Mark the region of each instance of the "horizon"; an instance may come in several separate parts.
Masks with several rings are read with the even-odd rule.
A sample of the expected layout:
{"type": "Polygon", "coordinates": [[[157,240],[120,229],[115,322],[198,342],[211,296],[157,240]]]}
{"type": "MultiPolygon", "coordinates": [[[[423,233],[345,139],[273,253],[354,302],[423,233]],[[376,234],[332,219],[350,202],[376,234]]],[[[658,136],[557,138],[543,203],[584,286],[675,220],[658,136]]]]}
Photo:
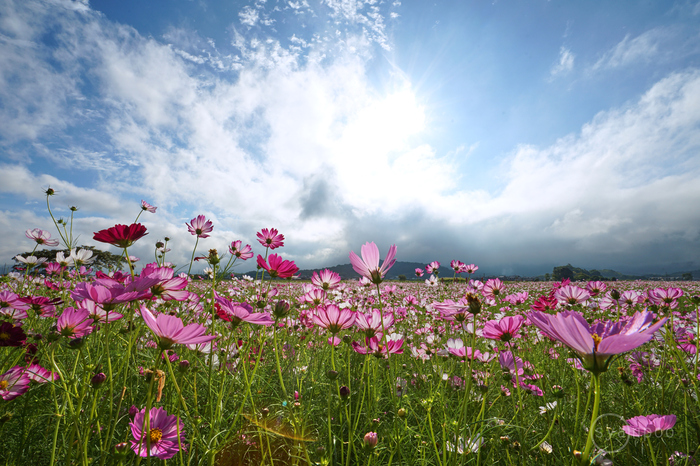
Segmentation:
{"type": "Polygon", "coordinates": [[[538,276],[560,265],[613,270],[630,275],[700,270],[700,189],[700,2],[599,2],[584,4],[534,0],[511,5],[498,2],[475,4],[452,0],[440,3],[364,0],[138,1],[6,0],[0,7],[0,229],[0,262],[11,265],[13,256],[34,248],[24,230],[39,228],[58,235],[46,208],[45,188],[57,190],[51,201],[56,217],[69,218],[75,205],[75,232],[81,243],[115,251],[92,240],[93,232],[134,221],[143,199],[159,209],[139,217],[150,233],[128,252],[149,262],[156,241],[171,237],[171,262],[188,263],[195,241],[184,224],[202,213],[215,224],[213,233],[197,245],[200,256],[213,247],[223,252],[234,239],[251,245],[256,255],[264,251],[254,236],[263,228],[275,228],[285,235],[285,247],[274,251],[306,270],[348,263],[348,253],[375,241],[382,256],[396,243],[401,262],[463,261],[499,275],[538,276]]]}

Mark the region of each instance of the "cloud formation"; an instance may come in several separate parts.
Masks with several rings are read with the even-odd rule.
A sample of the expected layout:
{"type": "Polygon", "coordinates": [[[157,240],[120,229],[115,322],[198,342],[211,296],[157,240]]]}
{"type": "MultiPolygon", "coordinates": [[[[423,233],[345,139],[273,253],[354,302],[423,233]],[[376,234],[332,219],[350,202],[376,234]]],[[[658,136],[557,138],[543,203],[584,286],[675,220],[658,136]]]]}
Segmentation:
{"type": "MultiPolygon", "coordinates": [[[[372,239],[385,248],[397,242],[400,260],[466,260],[494,273],[524,270],[526,264],[547,268],[565,262],[602,268],[622,263],[638,268],[685,262],[700,251],[700,213],[687,207],[700,201],[700,98],[700,72],[692,69],[666,75],[641,96],[620,107],[602,111],[579,130],[543,147],[521,144],[501,161],[499,188],[473,190],[471,180],[483,174],[463,169],[464,156],[457,150],[441,155],[423,137],[430,124],[430,108],[402,73],[394,73],[379,87],[369,76],[391,45],[386,20],[402,5],[366,1],[285,2],[285,8],[304,25],[326,11],[322,27],[281,38],[272,34],[281,13],[260,0],[242,9],[230,32],[230,44],[221,44],[192,30],[171,28],[163,37],[145,37],[133,28],[110,21],[86,5],[56,0],[46,3],[9,1],[0,29],[0,100],[0,146],[5,151],[0,178],[8,221],[0,222],[0,233],[9,240],[0,245],[0,255],[6,259],[29,247],[21,231],[52,225],[43,210],[41,188],[56,187],[58,211],[74,204],[81,208],[76,230],[89,245],[92,232],[135,218],[141,198],[160,207],[157,214],[142,216],[152,234],[132,251],[139,256],[152,257],[152,243],[166,236],[172,237],[172,262],[187,263],[193,242],[183,225],[198,213],[214,220],[215,232],[203,247],[224,247],[237,238],[254,245],[254,233],[263,227],[277,227],[287,238],[284,254],[306,268],[347,262],[347,252],[372,239]]],[[[663,34],[659,32],[625,40],[599,58],[597,68],[620,67],[653,55],[663,34]]],[[[564,46],[551,70],[551,78],[573,71],[574,54],[564,46]]]]}

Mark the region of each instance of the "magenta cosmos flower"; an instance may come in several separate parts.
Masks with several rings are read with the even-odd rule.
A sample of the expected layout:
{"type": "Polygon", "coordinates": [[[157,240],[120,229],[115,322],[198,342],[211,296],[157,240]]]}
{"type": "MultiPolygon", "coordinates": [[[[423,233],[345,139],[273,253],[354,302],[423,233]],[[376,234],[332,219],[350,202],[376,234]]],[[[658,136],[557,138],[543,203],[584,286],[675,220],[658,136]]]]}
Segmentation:
{"type": "Polygon", "coordinates": [[[59,242],[58,240],[52,240],[50,232],[35,228],[37,229],[27,230],[25,233],[26,236],[34,241],[39,245],[43,245],[47,246],[52,247],[58,246],[59,242]]]}
{"type": "Polygon", "coordinates": [[[250,245],[246,244],[245,247],[241,247],[242,245],[242,241],[238,240],[232,242],[229,248],[229,251],[231,255],[241,259],[246,260],[253,257],[254,254],[250,245]]]}
{"type": "Polygon", "coordinates": [[[192,219],[190,223],[186,223],[189,232],[199,238],[205,238],[209,237],[208,233],[212,232],[214,227],[211,221],[206,219],[205,215],[199,215],[192,219]]]}
{"type": "Polygon", "coordinates": [[[118,224],[113,227],[94,233],[93,239],[96,241],[106,243],[121,248],[126,248],[131,246],[139,239],[148,234],[145,226],[139,223],[135,223],[130,225],[126,225],[118,224]]]}
{"type": "Polygon", "coordinates": [[[131,448],[139,457],[153,457],[166,460],[172,458],[179,450],[179,444],[183,444],[185,440],[182,422],[174,415],[170,415],[162,408],[154,408],[149,411],[149,428],[147,432],[144,430],[146,425],[145,420],[146,412],[145,408],[136,414],[130,424],[131,431],[134,439],[131,442],[131,448]]]}
{"type": "Polygon", "coordinates": [[[273,228],[270,229],[264,228],[259,232],[257,234],[257,238],[260,244],[267,248],[274,249],[284,246],[284,235],[280,234],[277,229],[273,228]]]}
{"type": "Polygon", "coordinates": [[[436,261],[434,261],[424,267],[427,273],[433,274],[433,273],[437,274],[439,273],[440,263],[436,261]]]}
{"type": "Polygon", "coordinates": [[[482,291],[483,296],[488,299],[495,299],[495,297],[504,294],[505,290],[505,284],[498,278],[493,279],[489,279],[484,285],[482,291]]]}
{"type": "Polygon", "coordinates": [[[518,335],[518,332],[524,320],[522,316],[518,315],[516,316],[507,316],[498,321],[493,320],[486,322],[483,329],[482,336],[489,339],[500,340],[504,342],[507,342],[518,335]]]}
{"type": "Polygon", "coordinates": [[[635,313],[628,321],[615,322],[607,321],[600,322],[592,326],[586,321],[580,313],[573,311],[560,312],[555,315],[546,314],[538,311],[528,313],[529,320],[549,337],[561,342],[573,350],[580,360],[584,368],[596,374],[606,371],[609,364],[615,355],[624,353],[632,350],[651,340],[653,334],[667,321],[666,317],[653,324],[653,313],[647,311],[635,313]]]}
{"type": "Polygon", "coordinates": [[[659,415],[654,414],[646,416],[636,416],[626,421],[628,425],[622,427],[624,432],[631,436],[639,437],[659,431],[664,431],[673,428],[677,419],[675,415],[659,415]]]}
{"type": "Polygon", "coordinates": [[[266,270],[272,278],[291,278],[299,269],[293,261],[283,260],[278,254],[273,254],[268,257],[267,263],[261,255],[257,255],[257,262],[258,266],[266,270]]]}
{"type": "Polygon", "coordinates": [[[80,308],[76,309],[68,306],[59,317],[57,321],[57,331],[63,336],[75,339],[76,338],[81,338],[91,333],[93,329],[92,325],[94,322],[90,317],[88,310],[80,308]]]}
{"type": "Polygon", "coordinates": [[[169,349],[175,344],[192,344],[205,343],[213,340],[217,336],[205,335],[207,329],[200,324],[191,324],[184,326],[182,320],[178,317],[162,314],[154,317],[150,310],[141,305],[141,314],[146,324],[159,339],[159,347],[163,350],[169,349]]]}
{"type": "Polygon", "coordinates": [[[386,273],[395,263],[396,248],[395,244],[391,246],[381,267],[379,265],[380,256],[378,248],[374,242],[367,242],[361,248],[362,260],[352,250],[349,256],[353,269],[359,274],[365,277],[375,284],[381,284],[386,273]]]}

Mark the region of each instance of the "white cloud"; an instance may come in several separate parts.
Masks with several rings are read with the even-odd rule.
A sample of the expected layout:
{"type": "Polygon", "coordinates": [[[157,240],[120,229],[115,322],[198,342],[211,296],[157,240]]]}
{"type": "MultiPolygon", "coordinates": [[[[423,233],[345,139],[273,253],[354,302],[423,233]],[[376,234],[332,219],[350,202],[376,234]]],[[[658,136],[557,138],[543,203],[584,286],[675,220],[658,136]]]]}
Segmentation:
{"type": "Polygon", "coordinates": [[[656,28],[645,32],[633,38],[628,33],[619,43],[609,50],[604,53],[593,66],[592,70],[619,68],[637,63],[647,63],[654,59],[661,51],[660,47],[669,35],[669,31],[661,28],[656,28]]]}
{"type": "Polygon", "coordinates": [[[560,75],[566,74],[572,71],[574,65],[575,55],[566,47],[562,46],[560,49],[559,59],[558,62],[553,65],[550,71],[550,79],[554,78],[560,75]]]}

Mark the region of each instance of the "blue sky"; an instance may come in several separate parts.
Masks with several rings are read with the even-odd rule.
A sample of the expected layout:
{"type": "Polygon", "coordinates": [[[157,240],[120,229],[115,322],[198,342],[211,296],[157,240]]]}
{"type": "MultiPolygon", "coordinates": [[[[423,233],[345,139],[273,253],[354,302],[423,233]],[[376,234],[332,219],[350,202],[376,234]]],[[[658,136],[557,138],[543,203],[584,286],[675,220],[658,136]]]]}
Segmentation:
{"type": "Polygon", "coordinates": [[[127,1],[1,0],[0,9],[0,225],[2,262],[32,247],[22,232],[32,227],[53,230],[41,191],[50,185],[59,192],[52,200],[59,216],[78,205],[75,228],[85,244],[92,244],[92,231],[134,221],[142,198],[159,207],[158,212],[140,217],[151,233],[131,251],[149,261],[155,241],[171,236],[173,263],[187,263],[194,241],[183,224],[200,213],[215,223],[214,234],[199,246],[223,250],[236,238],[256,246],[255,233],[264,227],[276,227],[288,238],[281,253],[305,269],[348,262],[348,252],[375,240],[383,251],[396,242],[399,261],[472,261],[489,273],[542,273],[562,263],[635,272],[692,270],[700,265],[700,2],[647,2],[290,0],[217,1],[209,0],[127,1]]]}

